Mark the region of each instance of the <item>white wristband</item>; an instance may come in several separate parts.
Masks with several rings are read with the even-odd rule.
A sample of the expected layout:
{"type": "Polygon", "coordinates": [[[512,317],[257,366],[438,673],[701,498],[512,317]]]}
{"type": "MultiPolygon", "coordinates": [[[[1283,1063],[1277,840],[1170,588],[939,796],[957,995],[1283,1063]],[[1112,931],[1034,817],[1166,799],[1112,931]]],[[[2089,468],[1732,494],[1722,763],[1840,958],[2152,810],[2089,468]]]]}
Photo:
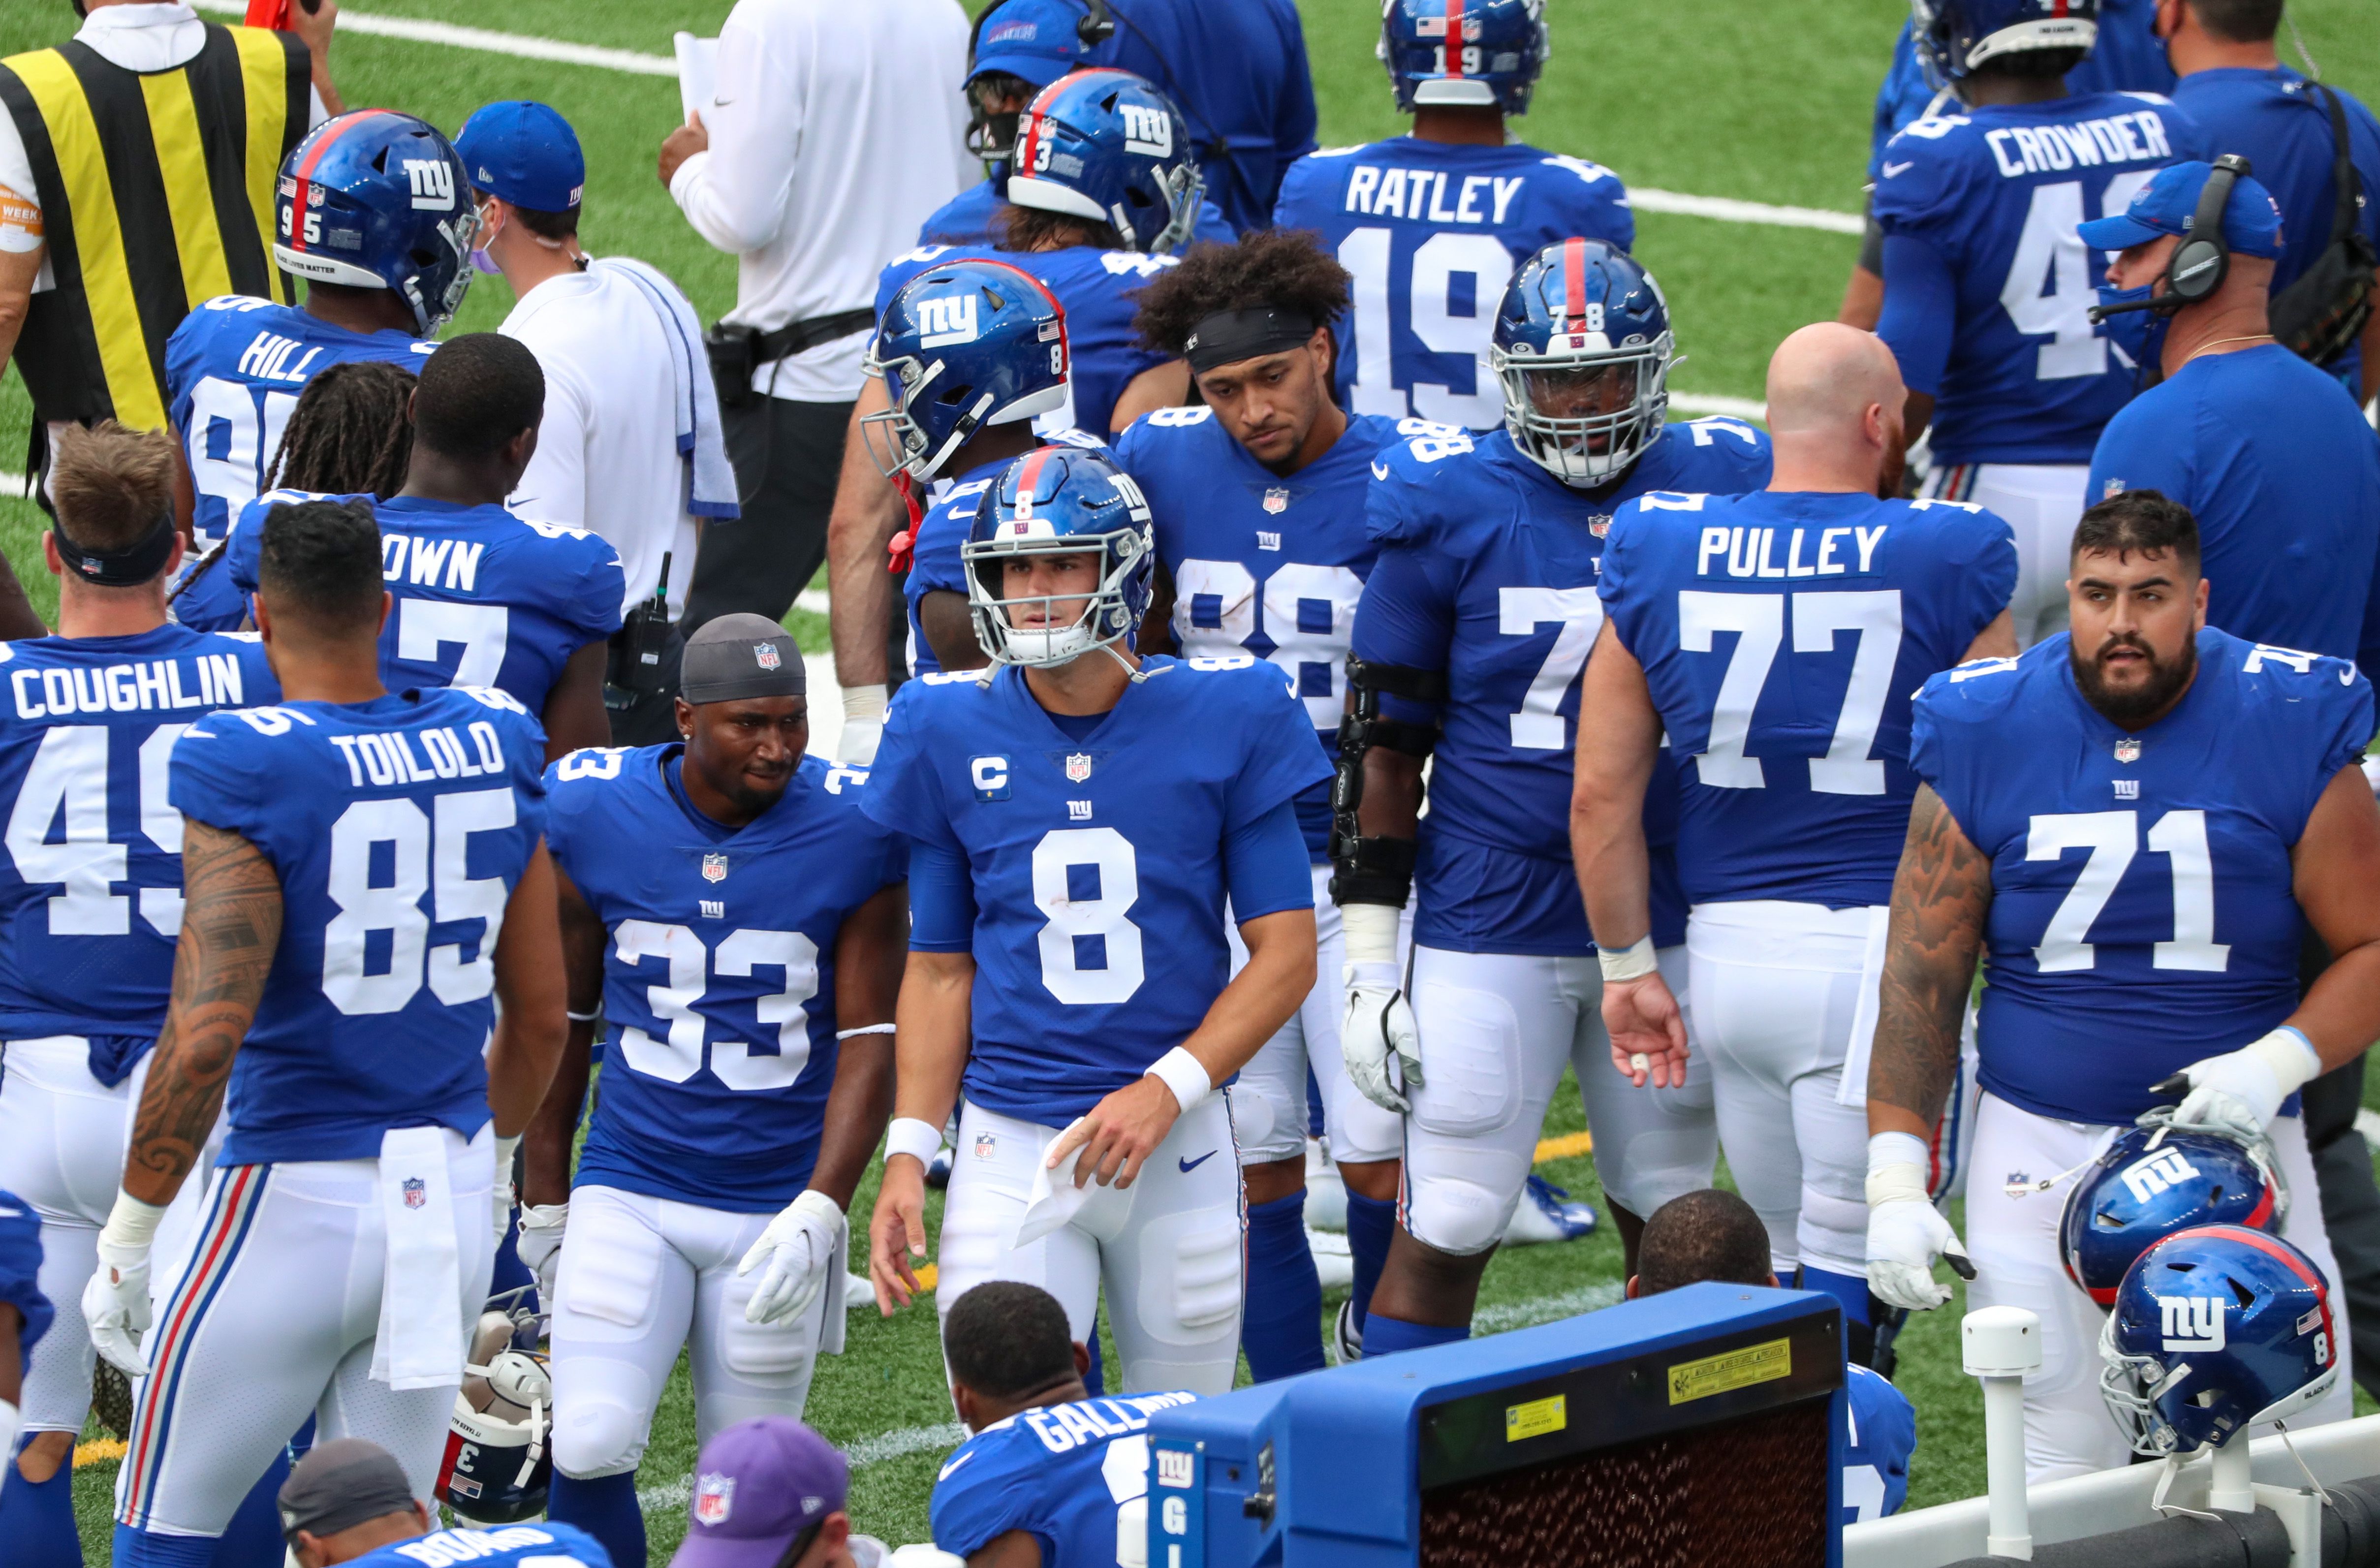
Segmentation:
{"type": "Polygon", "coordinates": [[[166,1210],[164,1207],[144,1202],[119,1189],[114,1206],[98,1239],[103,1247],[114,1248],[119,1256],[145,1252],[152,1246],[155,1233],[166,1210]]]}
{"type": "Polygon", "coordinates": [[[1925,1141],[1914,1135],[1900,1132],[1874,1133],[1869,1139],[1868,1173],[1864,1188],[1869,1206],[1901,1200],[1930,1201],[1926,1179],[1932,1153],[1925,1141]]]}
{"type": "Polygon", "coordinates": [[[887,1131],[885,1158],[888,1163],[892,1157],[905,1154],[918,1161],[920,1164],[929,1167],[941,1148],[941,1131],[939,1127],[917,1118],[894,1118],[887,1131]]]}
{"type": "Polygon", "coordinates": [[[1608,982],[1622,982],[1635,979],[1658,971],[1658,958],[1652,937],[1648,934],[1628,947],[1617,952],[1598,947],[1597,955],[1603,979],[1608,982]]]}
{"type": "Polygon", "coordinates": [[[1340,906],[1344,949],[1344,963],[1351,967],[1357,965],[1373,964],[1397,968],[1397,941],[1402,913],[1399,908],[1375,904],[1352,904],[1340,906]]]}
{"type": "Polygon", "coordinates": [[[2319,1054],[2304,1033],[2293,1027],[2282,1025],[2243,1048],[2253,1053],[2273,1071],[2284,1099],[2324,1071],[2319,1054]]]}
{"type": "Polygon", "coordinates": [[[509,1136],[498,1136],[494,1141],[494,1161],[495,1178],[499,1188],[508,1187],[512,1181],[516,1153],[522,1139],[521,1134],[509,1136]]]}
{"type": "Polygon", "coordinates": [[[1176,1100],[1182,1112],[1186,1112],[1204,1100],[1212,1090],[1210,1076],[1192,1054],[1180,1046],[1167,1052],[1148,1069],[1145,1076],[1154,1076],[1166,1085],[1176,1100]]]}
{"type": "Polygon", "coordinates": [[[842,702],[846,720],[881,721],[889,711],[888,684],[880,683],[842,687],[842,702]]]}
{"type": "Polygon", "coordinates": [[[838,1030],[835,1037],[838,1041],[860,1036],[878,1035],[892,1035],[895,1033],[894,1023],[883,1023],[838,1030]]]}

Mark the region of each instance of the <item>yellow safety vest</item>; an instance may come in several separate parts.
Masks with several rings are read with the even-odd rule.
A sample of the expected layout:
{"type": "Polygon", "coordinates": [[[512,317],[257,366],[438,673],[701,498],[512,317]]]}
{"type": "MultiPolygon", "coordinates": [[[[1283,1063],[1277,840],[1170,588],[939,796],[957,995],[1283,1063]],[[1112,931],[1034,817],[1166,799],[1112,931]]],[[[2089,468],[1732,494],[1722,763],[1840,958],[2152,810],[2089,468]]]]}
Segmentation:
{"type": "Polygon", "coordinates": [[[137,429],[166,424],[164,365],[168,337],[187,312],[210,298],[237,293],[294,302],[293,280],[272,266],[275,180],[283,161],[309,128],[310,55],[295,34],[208,24],[204,48],[185,66],[146,75],[113,64],[79,41],[0,60],[0,103],[14,120],[30,160],[55,288],[34,294],[14,358],[33,398],[36,421],[116,419],[137,429]]]}

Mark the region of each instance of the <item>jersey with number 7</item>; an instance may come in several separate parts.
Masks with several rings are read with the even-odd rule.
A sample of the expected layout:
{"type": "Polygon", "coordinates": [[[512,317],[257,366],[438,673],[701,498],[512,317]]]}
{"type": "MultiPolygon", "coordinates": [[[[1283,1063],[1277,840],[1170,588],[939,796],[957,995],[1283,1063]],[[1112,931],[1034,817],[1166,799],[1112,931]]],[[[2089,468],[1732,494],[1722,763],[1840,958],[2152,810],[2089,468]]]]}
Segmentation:
{"type": "Polygon", "coordinates": [[[2172,712],[2138,733],[2120,730],[2082,699],[2072,673],[2068,635],[2051,637],[2013,660],[1983,661],[1932,677],[1915,699],[1911,761],[1991,868],[1992,896],[1985,933],[1986,978],[1978,1029],[1981,1083],[1989,1093],[2043,1117],[2122,1125],[2149,1107],[2149,1088],[2192,1061],[2235,1049],[2277,1027],[2298,1006],[2301,917],[2290,856],[2326,785],[2360,760],[2375,725],[2373,687],[2347,661],[2252,644],[2211,628],[2198,634],[2196,678],[2172,712]]]}

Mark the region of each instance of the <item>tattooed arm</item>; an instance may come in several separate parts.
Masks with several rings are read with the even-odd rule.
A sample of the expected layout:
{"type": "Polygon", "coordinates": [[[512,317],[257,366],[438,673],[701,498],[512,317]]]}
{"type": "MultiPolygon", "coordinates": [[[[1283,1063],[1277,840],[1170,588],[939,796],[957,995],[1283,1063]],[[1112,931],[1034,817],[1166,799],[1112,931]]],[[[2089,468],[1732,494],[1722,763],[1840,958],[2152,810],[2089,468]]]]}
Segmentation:
{"type": "Polygon", "coordinates": [[[1870,1063],[1867,1093],[1870,1133],[1901,1132],[1929,1139],[1956,1072],[1964,1008],[1970,992],[1992,894],[1990,861],[1967,838],[1947,807],[1930,786],[1920,784],[1894,884],[1877,1027],[1870,1063]]]}
{"type": "Polygon", "coordinates": [[[179,937],[166,1023],[156,1045],[137,1114],[122,1185],[130,1197],[160,1207],[170,1202],[194,1166],[219,1114],[236,1052],[251,1025],[279,942],[284,912],[282,890],[273,868],[249,839],[193,819],[186,819],[184,858],[185,916],[179,937]]]}

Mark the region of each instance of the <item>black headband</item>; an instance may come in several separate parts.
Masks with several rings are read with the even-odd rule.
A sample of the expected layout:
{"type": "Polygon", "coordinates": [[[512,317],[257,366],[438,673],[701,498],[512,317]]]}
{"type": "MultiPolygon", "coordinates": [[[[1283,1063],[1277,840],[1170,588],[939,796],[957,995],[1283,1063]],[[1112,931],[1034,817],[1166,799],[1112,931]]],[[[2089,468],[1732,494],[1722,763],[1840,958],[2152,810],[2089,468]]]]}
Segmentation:
{"type": "Polygon", "coordinates": [[[1194,373],[1201,375],[1220,366],[1300,346],[1310,341],[1317,324],[1303,313],[1269,307],[1214,312],[1201,320],[1188,337],[1184,352],[1194,373]]]}
{"type": "Polygon", "coordinates": [[[52,531],[63,564],[81,580],[103,587],[129,587],[144,585],[163,573],[176,541],[174,515],[170,508],[160,516],[151,532],[117,552],[102,551],[78,543],[67,533],[61,519],[54,519],[52,531]]]}

